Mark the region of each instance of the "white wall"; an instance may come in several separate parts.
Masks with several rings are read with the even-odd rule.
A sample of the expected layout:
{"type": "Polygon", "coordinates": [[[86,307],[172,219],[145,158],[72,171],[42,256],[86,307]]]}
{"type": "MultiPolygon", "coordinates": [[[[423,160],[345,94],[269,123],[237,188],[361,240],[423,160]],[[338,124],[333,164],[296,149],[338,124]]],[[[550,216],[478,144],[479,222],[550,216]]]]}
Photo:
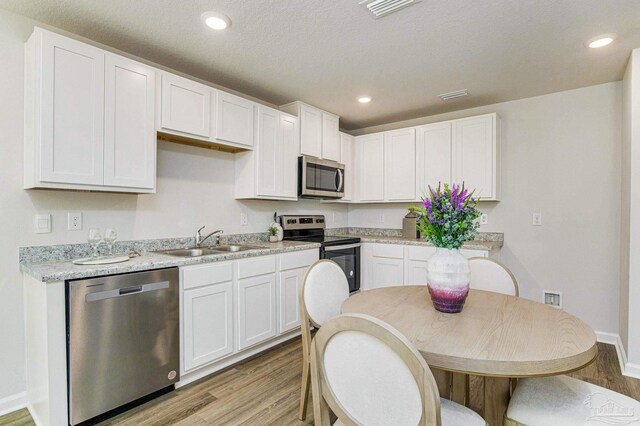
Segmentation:
{"type": "Polygon", "coordinates": [[[640,372],[640,311],[638,307],[640,303],[640,221],[637,217],[640,213],[640,61],[640,48],[632,52],[623,80],[622,143],[622,201],[621,232],[622,236],[621,247],[620,322],[620,333],[622,342],[628,358],[626,369],[638,376],[640,372]]]}
{"type": "Polygon", "coordinates": [[[211,230],[221,228],[228,233],[263,232],[272,220],[273,213],[325,213],[330,227],[347,226],[347,206],[337,204],[325,205],[315,201],[288,202],[234,201],[234,164],[232,154],[163,142],[159,142],[157,195],[135,195],[62,191],[22,190],[23,126],[23,43],[32,32],[34,21],[0,10],[0,56],[2,63],[0,78],[0,269],[0,380],[0,412],[7,398],[25,390],[23,301],[22,296],[22,280],[18,265],[18,246],[85,242],[88,227],[116,226],[121,240],[183,236],[191,236],[199,226],[207,225],[211,230]],[[37,235],[33,233],[33,214],[47,212],[52,214],[53,233],[37,235]],[[66,231],[66,215],[67,211],[81,211],[83,215],[83,231],[66,231]],[[249,226],[240,226],[240,211],[248,212],[249,226]]]}
{"type": "MultiPolygon", "coordinates": [[[[489,214],[489,223],[481,231],[505,232],[505,243],[501,253],[502,259],[518,278],[522,296],[538,300],[546,289],[563,291],[565,309],[583,319],[596,330],[618,333],[618,313],[620,233],[621,82],[617,82],[504,103],[437,116],[360,130],[360,134],[497,111],[502,119],[502,201],[498,203],[482,203],[481,210],[489,214]],[[532,227],[532,212],[542,212],[543,226],[532,227]]],[[[401,217],[406,214],[405,205],[351,205],[349,209],[349,225],[353,226],[401,228],[401,217]],[[380,224],[379,217],[381,213],[385,215],[385,222],[380,224]]]]}

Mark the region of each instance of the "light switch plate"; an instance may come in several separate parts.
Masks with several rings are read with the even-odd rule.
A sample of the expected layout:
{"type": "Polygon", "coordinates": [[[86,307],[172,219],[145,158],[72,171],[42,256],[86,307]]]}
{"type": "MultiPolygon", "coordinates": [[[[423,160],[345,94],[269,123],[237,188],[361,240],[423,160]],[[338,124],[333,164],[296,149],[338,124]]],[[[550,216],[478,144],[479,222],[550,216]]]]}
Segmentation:
{"type": "Polygon", "coordinates": [[[51,233],[51,214],[38,214],[34,215],[34,231],[36,234],[51,233]]]}

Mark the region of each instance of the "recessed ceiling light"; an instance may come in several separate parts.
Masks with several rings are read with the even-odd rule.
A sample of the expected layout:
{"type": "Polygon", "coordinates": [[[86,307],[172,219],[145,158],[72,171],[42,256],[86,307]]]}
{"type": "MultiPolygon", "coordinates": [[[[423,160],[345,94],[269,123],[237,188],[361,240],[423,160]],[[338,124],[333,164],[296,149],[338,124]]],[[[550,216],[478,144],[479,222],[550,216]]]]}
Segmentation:
{"type": "Polygon", "coordinates": [[[371,102],[371,97],[366,96],[362,96],[358,98],[358,102],[361,103],[367,103],[371,102]]]}
{"type": "Polygon", "coordinates": [[[229,17],[223,14],[215,12],[206,12],[201,15],[202,19],[207,26],[215,30],[223,30],[227,28],[227,27],[231,25],[231,21],[229,17]]]}
{"type": "Polygon", "coordinates": [[[589,48],[598,48],[606,46],[613,42],[616,38],[616,34],[604,34],[593,38],[587,41],[586,44],[589,48]]]}

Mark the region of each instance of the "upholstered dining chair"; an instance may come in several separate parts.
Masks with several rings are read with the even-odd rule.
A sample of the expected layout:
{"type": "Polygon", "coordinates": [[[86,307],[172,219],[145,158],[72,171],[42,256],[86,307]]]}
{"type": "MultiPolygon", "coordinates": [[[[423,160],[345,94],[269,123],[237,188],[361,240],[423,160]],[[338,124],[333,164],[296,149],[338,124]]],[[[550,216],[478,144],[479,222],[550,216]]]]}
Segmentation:
{"type": "Polygon", "coordinates": [[[341,303],[349,297],[349,288],[347,279],[342,269],[334,262],[330,260],[319,260],[309,267],[304,277],[299,297],[299,308],[301,320],[301,328],[303,352],[303,369],[299,416],[299,420],[305,420],[310,386],[310,365],[311,327],[321,327],[327,320],[340,315],[341,303]]]}
{"type": "Polygon", "coordinates": [[[491,291],[514,296],[519,296],[519,288],[515,277],[509,269],[501,263],[492,259],[484,257],[471,257],[469,261],[471,275],[470,288],[475,289],[491,291]]]}
{"type": "Polygon", "coordinates": [[[525,425],[530,426],[544,426],[553,425],[574,426],[590,424],[599,424],[640,425],[640,403],[636,400],[608,389],[566,376],[554,376],[550,377],[520,379],[510,401],[504,422],[505,426],[525,425]]]}
{"type": "Polygon", "coordinates": [[[370,316],[359,314],[346,314],[327,321],[314,336],[311,347],[311,366],[315,425],[329,426],[329,409],[337,416],[338,420],[334,425],[360,425],[375,426],[379,425],[464,426],[487,425],[477,413],[463,406],[439,397],[436,382],[425,360],[405,337],[385,322],[370,316]]]}

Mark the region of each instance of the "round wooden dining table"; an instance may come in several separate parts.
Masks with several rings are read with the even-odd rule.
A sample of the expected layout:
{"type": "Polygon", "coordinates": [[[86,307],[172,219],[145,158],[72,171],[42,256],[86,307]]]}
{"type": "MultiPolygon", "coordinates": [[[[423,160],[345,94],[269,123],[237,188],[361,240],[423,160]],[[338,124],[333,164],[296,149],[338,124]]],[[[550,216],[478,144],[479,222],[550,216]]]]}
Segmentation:
{"type": "Polygon", "coordinates": [[[468,405],[468,375],[484,376],[484,417],[490,426],[501,425],[509,402],[511,378],[535,377],[557,375],[577,370],[591,363],[597,355],[596,337],[594,332],[587,324],[565,311],[523,298],[479,290],[471,290],[461,313],[445,314],[434,309],[426,286],[394,286],[363,291],[348,298],[341,306],[342,313],[357,313],[370,315],[388,323],[409,339],[433,370],[442,396],[468,405]]]}

